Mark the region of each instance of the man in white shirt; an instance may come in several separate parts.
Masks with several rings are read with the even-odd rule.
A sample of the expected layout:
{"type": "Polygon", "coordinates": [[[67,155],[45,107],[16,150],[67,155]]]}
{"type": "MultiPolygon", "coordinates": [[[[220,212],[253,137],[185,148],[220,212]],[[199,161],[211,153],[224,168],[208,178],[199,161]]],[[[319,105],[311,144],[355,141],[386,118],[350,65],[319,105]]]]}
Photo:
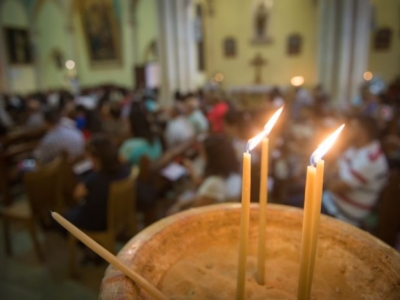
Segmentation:
{"type": "Polygon", "coordinates": [[[189,140],[195,136],[195,131],[192,125],[187,118],[182,112],[183,108],[176,106],[172,108],[171,114],[171,118],[168,122],[165,133],[165,138],[168,148],[171,148],[177,146],[182,143],[189,140]]]}
{"type": "Polygon", "coordinates": [[[84,139],[81,133],[74,125],[75,125],[72,120],[65,118],[61,118],[60,113],[56,110],[49,110],[44,113],[44,120],[45,118],[47,132],[36,149],[34,151],[34,157],[38,163],[43,164],[49,163],[56,158],[65,152],[71,160],[75,159],[84,153],[85,143],[84,139]]]}
{"type": "Polygon", "coordinates": [[[337,174],[326,181],[327,190],[323,193],[323,206],[329,214],[355,225],[359,225],[362,221],[366,219],[375,205],[378,199],[379,193],[383,186],[388,172],[388,165],[385,156],[377,139],[377,126],[373,119],[366,117],[354,117],[347,125],[347,129],[351,145],[342,155],[338,161],[338,170],[337,174]]]}

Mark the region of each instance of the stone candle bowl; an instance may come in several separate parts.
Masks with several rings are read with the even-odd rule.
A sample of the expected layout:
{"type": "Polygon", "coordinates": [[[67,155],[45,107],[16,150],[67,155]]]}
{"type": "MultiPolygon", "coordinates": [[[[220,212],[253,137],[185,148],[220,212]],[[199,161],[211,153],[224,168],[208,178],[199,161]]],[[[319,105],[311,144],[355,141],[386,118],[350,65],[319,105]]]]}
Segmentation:
{"type": "MultiPolygon", "coordinates": [[[[171,299],[235,299],[236,273],[241,205],[234,203],[208,206],[186,211],[161,220],[145,229],[128,242],[118,255],[123,262],[142,275],[171,299]]],[[[400,299],[400,257],[399,253],[371,235],[350,225],[326,216],[321,216],[317,253],[311,299],[344,299],[348,300],[365,299],[400,299]]],[[[258,204],[251,205],[246,292],[246,299],[297,299],[301,232],[303,211],[292,207],[268,204],[266,234],[266,285],[259,285],[255,279],[257,250],[258,222],[258,204]]],[[[102,281],[100,299],[109,300],[136,299],[153,299],[149,295],[119,271],[109,266],[102,281]]]]}

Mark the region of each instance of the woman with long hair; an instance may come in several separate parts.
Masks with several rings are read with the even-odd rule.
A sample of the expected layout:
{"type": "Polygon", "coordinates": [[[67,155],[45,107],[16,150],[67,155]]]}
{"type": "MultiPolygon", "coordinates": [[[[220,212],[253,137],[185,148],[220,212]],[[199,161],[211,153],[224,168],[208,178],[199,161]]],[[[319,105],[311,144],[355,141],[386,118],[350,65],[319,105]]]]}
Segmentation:
{"type": "Polygon", "coordinates": [[[162,147],[159,138],[155,135],[150,122],[148,121],[146,112],[141,103],[133,103],[131,111],[130,119],[131,131],[132,137],[125,141],[121,146],[119,151],[122,159],[132,165],[137,165],[143,156],[147,156],[151,160],[155,160],[161,156],[162,152],[162,147]]]}
{"type": "Polygon", "coordinates": [[[219,134],[212,134],[203,142],[202,149],[202,153],[205,163],[204,175],[200,179],[196,174],[191,164],[186,163],[187,168],[192,180],[198,187],[193,197],[189,199],[181,198],[172,206],[168,213],[171,214],[186,208],[200,206],[229,201],[235,201],[239,200],[241,189],[241,178],[239,174],[239,163],[234,151],[231,140],[227,136],[219,134]]]}

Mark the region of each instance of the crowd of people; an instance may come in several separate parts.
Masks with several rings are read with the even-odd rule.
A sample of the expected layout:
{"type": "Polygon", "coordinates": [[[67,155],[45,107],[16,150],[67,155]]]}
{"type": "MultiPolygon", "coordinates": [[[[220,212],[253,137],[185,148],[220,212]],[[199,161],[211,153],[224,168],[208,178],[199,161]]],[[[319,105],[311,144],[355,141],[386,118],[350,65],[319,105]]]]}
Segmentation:
{"type": "MultiPolygon", "coordinates": [[[[184,95],[177,93],[172,107],[164,107],[158,103],[158,90],[138,90],[132,91],[112,86],[103,86],[85,90],[81,95],[73,96],[65,91],[54,91],[29,95],[25,97],[14,95],[0,95],[0,136],[4,136],[16,128],[44,128],[46,132],[32,156],[39,168],[66,152],[71,164],[83,158],[90,160],[92,168],[83,175],[78,173],[80,181],[73,192],[78,204],[65,214],[68,219],[83,229],[101,230],[106,227],[107,196],[109,187],[112,182],[129,176],[131,166],[139,166],[143,157],[153,163],[158,160],[168,151],[191,140],[197,140],[196,154],[174,161],[186,170],[180,178],[172,180],[168,190],[160,191],[150,184],[138,182],[136,202],[138,209],[146,212],[154,210],[157,203],[168,198],[174,200],[162,215],[172,214],[191,207],[240,200],[241,186],[241,158],[248,139],[257,134],[274,111],[285,104],[285,111],[271,134],[271,163],[268,186],[272,201],[302,207],[304,200],[305,171],[311,154],[323,137],[345,122],[346,129],[337,146],[327,156],[327,168],[323,199],[323,212],[360,226],[376,207],[380,192],[384,186],[390,169],[399,168],[400,148],[399,128],[400,80],[396,79],[387,89],[376,92],[371,83],[367,83],[362,88],[359,97],[345,110],[336,109],[320,85],[311,92],[301,87],[283,91],[276,87],[251,108],[246,107],[234,97],[235,101],[219,90],[201,91],[184,95]]],[[[259,149],[255,148],[252,159],[254,174],[259,172],[259,149]]],[[[259,186],[252,186],[252,201],[258,201],[259,186]]]]}

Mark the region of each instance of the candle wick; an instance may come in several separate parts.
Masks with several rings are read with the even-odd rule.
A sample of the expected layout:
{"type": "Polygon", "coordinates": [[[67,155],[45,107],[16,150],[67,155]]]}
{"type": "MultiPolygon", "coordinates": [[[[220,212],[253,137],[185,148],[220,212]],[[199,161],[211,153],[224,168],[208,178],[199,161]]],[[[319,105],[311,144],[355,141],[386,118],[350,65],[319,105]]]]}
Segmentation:
{"type": "Polygon", "coordinates": [[[313,153],[310,157],[310,164],[315,167],[316,167],[316,163],[314,159],[314,155],[313,153]]]}

